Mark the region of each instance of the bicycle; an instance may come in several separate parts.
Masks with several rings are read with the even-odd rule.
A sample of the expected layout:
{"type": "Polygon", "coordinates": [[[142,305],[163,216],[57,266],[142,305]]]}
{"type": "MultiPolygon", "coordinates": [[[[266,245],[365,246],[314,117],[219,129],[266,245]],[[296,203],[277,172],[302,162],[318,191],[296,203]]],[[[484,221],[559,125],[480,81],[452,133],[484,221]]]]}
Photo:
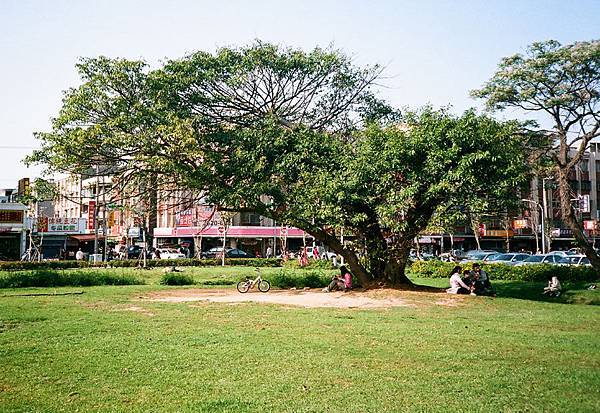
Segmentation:
{"type": "Polygon", "coordinates": [[[265,293],[269,291],[271,287],[270,282],[262,279],[261,273],[259,268],[256,268],[257,276],[254,280],[248,278],[237,283],[237,290],[241,293],[245,293],[255,286],[257,286],[258,290],[265,293]]]}

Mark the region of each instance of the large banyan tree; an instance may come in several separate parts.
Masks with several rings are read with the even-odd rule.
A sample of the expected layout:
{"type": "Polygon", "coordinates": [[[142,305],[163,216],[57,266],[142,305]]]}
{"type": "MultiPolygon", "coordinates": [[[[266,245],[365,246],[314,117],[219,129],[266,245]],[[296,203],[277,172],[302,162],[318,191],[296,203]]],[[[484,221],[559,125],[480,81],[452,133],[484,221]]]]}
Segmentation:
{"type": "Polygon", "coordinates": [[[136,175],[151,176],[155,183],[168,182],[206,194],[209,202],[234,211],[250,211],[305,230],[344,257],[354,274],[366,285],[383,282],[389,285],[409,284],[405,269],[413,240],[429,223],[435,214],[451,213],[475,204],[489,211],[502,211],[517,198],[527,170],[527,137],[520,133],[517,122],[501,122],[469,111],[458,117],[445,110],[396,111],[376,96],[374,90],[382,69],[377,66],[360,68],[340,51],[318,49],[308,52],[259,43],[243,48],[223,48],[214,53],[199,52],[167,63],[151,72],[143,62],[101,58],[83,60],[79,66],[83,84],[66,92],[60,113],[54,121],[52,131],[38,134],[42,147],[28,161],[46,163],[51,169],[68,170],[99,162],[112,165],[119,181],[139,185],[136,175]],[[342,227],[354,242],[342,244],[337,234],[342,227]]]}

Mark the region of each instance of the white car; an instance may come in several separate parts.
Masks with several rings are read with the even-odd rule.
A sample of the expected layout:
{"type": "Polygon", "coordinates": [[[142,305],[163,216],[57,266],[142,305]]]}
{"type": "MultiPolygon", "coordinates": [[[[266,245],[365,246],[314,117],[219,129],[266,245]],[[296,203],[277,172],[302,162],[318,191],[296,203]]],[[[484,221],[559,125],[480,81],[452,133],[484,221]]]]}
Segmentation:
{"type": "Polygon", "coordinates": [[[160,254],[160,259],[181,259],[186,258],[185,255],[171,248],[157,248],[157,250],[160,254]]]}
{"type": "Polygon", "coordinates": [[[329,260],[331,260],[338,254],[334,254],[336,253],[330,251],[326,251],[322,249],[320,251],[318,247],[307,247],[307,257],[309,258],[313,258],[315,254],[315,252],[318,254],[319,258],[323,259],[325,258],[329,260]]]}
{"type": "Polygon", "coordinates": [[[558,265],[591,265],[591,264],[588,258],[584,255],[570,255],[563,257],[558,261],[558,265]]]}

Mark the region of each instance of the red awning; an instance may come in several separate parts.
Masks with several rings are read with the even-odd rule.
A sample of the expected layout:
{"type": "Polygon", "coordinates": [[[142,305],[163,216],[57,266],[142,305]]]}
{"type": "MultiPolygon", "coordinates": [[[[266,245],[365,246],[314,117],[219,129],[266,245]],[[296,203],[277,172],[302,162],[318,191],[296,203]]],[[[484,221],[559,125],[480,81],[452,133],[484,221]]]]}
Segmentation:
{"type": "MultiPolygon", "coordinates": [[[[95,234],[72,234],[74,235],[69,235],[70,238],[74,238],[81,242],[84,241],[91,241],[95,240],[95,234]]],[[[98,235],[98,239],[104,239],[104,236],[102,235],[98,235]]]]}

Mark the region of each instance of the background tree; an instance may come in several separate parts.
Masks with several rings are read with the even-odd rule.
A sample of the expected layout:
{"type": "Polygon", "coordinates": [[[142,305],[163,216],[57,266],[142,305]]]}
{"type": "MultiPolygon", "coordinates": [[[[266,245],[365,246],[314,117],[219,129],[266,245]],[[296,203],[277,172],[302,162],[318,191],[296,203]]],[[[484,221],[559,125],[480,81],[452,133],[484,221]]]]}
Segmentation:
{"type": "Polygon", "coordinates": [[[142,61],[99,57],[82,59],[76,66],[82,82],[78,87],[71,88],[64,93],[62,106],[57,116],[52,119],[52,132],[39,132],[34,135],[40,140],[41,148],[26,158],[26,162],[47,165],[46,174],[65,173],[77,175],[82,179],[112,177],[112,186],[107,194],[99,194],[99,198],[109,197],[109,203],[119,203],[124,200],[135,200],[135,213],[143,215],[144,228],[152,233],[156,223],[158,197],[167,198],[176,188],[176,174],[166,168],[168,164],[163,160],[173,156],[178,145],[165,143],[161,125],[165,125],[164,113],[159,111],[154,104],[153,83],[149,80],[147,65],[142,61]]]}
{"type": "Polygon", "coordinates": [[[511,107],[519,108],[528,113],[538,113],[546,115],[554,127],[550,130],[539,130],[551,139],[552,145],[548,155],[553,163],[552,172],[558,184],[561,214],[562,219],[572,231],[576,240],[596,269],[600,270],[600,259],[584,234],[582,225],[571,203],[572,196],[568,177],[581,160],[592,139],[600,135],[600,40],[585,42],[578,42],[563,46],[557,41],[537,42],[529,46],[525,55],[518,54],[502,59],[497,71],[481,89],[472,92],[473,96],[485,99],[488,109],[496,110],[511,107]]]}

